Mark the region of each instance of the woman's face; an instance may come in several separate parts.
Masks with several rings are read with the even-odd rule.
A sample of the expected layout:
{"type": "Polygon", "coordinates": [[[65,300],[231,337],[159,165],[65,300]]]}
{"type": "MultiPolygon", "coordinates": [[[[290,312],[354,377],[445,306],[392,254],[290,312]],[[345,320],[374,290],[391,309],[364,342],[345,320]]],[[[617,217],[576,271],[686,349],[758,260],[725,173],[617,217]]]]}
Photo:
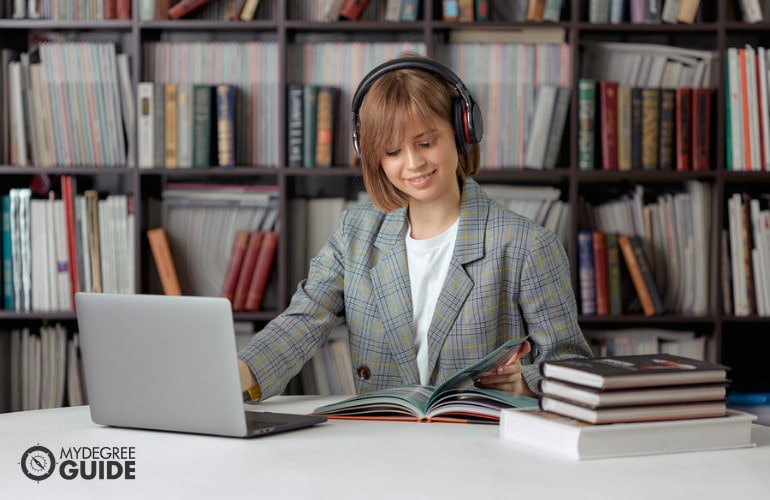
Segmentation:
{"type": "Polygon", "coordinates": [[[382,156],[380,163],[389,181],[398,189],[409,197],[411,203],[430,203],[442,200],[449,196],[455,197],[459,195],[459,189],[456,173],[459,159],[453,130],[446,120],[437,119],[431,123],[425,124],[410,122],[405,131],[401,143],[390,145],[382,156]]]}

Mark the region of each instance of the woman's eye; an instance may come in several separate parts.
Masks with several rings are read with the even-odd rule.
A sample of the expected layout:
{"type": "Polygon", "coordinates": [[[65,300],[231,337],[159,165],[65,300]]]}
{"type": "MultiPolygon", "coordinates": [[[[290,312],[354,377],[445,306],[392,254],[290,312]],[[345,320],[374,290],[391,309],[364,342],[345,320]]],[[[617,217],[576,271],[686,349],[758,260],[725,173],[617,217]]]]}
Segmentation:
{"type": "Polygon", "coordinates": [[[419,143],[419,147],[423,148],[427,148],[431,146],[432,144],[432,142],[421,142],[423,143],[419,143]]]}
{"type": "Polygon", "coordinates": [[[386,155],[389,156],[396,156],[399,154],[400,150],[401,149],[396,149],[398,150],[386,151],[386,155]]]}

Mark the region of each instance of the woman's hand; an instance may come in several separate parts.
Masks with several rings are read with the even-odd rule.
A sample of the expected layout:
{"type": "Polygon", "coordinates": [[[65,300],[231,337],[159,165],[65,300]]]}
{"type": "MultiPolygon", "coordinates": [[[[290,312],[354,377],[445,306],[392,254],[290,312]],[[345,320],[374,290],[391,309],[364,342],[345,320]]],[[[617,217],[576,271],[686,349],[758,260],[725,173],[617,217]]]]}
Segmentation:
{"type": "Polygon", "coordinates": [[[519,359],[530,352],[531,346],[529,342],[525,341],[505,363],[497,368],[496,372],[481,377],[475,386],[484,388],[501,390],[536,397],[535,393],[528,387],[522,376],[522,366],[519,359]]]}

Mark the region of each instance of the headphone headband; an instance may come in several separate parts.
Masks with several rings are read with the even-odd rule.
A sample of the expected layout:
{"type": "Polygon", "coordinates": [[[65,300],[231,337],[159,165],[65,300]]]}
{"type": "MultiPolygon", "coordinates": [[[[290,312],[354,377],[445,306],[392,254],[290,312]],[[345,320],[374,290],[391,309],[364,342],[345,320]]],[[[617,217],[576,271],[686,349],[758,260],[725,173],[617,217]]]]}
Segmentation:
{"type": "Polygon", "coordinates": [[[358,115],[365,96],[376,80],[386,73],[403,69],[413,69],[425,71],[452,85],[457,91],[459,102],[453,102],[453,115],[455,129],[457,137],[458,148],[465,152],[469,151],[472,144],[480,142],[483,128],[481,113],[463,81],[449,68],[433,60],[423,57],[400,57],[383,63],[371,70],[363,79],[354,94],[351,107],[351,126],[354,147],[357,157],[361,159],[358,125],[358,115]]]}

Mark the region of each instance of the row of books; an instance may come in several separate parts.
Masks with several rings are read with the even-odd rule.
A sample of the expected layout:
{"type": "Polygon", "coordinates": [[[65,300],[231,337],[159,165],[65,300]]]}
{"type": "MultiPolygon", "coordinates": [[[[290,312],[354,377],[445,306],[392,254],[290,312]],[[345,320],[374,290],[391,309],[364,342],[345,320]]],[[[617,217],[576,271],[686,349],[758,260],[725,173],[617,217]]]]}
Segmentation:
{"type": "Polygon", "coordinates": [[[602,458],[612,456],[638,455],[744,447],[751,446],[751,423],[756,419],[754,415],[727,409],[726,397],[728,366],[669,354],[643,355],[549,361],[542,364],[540,409],[518,410],[504,410],[501,416],[500,431],[501,438],[578,459],[602,458]]]}
{"type": "Polygon", "coordinates": [[[168,83],[140,82],[137,87],[138,168],[162,168],[173,169],[221,167],[234,167],[236,163],[236,108],[244,106],[245,96],[239,95],[237,86],[224,84],[216,85],[184,83],[168,83]]]}
{"type": "MultiPolygon", "coordinates": [[[[255,231],[280,232],[277,203],[277,187],[272,185],[169,183],[162,193],[162,198],[151,211],[158,213],[155,220],[149,221],[149,228],[163,228],[166,234],[170,253],[179,283],[178,290],[185,295],[218,296],[222,293],[233,251],[233,244],[239,231],[244,231],[248,235],[255,231]]],[[[262,308],[275,306],[275,297],[266,292],[262,308]]],[[[230,273],[237,279],[241,266],[230,273]]],[[[276,236],[270,236],[267,241],[275,241],[276,236]]],[[[272,264],[267,268],[272,270],[272,264]]]]}
{"type": "Polygon", "coordinates": [[[6,311],[57,311],[74,309],[73,295],[78,291],[100,291],[114,293],[135,293],[135,268],[133,227],[134,215],[127,195],[112,194],[101,200],[97,191],[90,189],[78,195],[74,177],[63,176],[60,198],[51,190],[43,197],[33,196],[31,188],[12,188],[2,199],[3,306],[6,311]]]}
{"type": "Polygon", "coordinates": [[[726,162],[728,170],[741,171],[770,171],[770,87],[768,76],[770,69],[770,52],[764,47],[754,47],[748,44],[741,48],[733,47],[727,49],[726,58],[725,98],[726,108],[726,162]]]}
{"type": "Polygon", "coordinates": [[[678,23],[693,24],[698,17],[701,0],[590,0],[588,8],[588,22],[593,23],[614,23],[628,22],[636,24],[651,23],[678,23]]]}
{"type": "Polygon", "coordinates": [[[131,19],[131,0],[107,0],[79,2],[63,2],[55,0],[13,0],[2,3],[5,8],[0,8],[0,18],[25,19],[78,20],[108,20],[117,19],[126,20],[131,19]]]}
{"type": "Polygon", "coordinates": [[[579,87],[579,168],[583,170],[601,169],[606,170],[709,170],[711,159],[710,137],[712,92],[710,88],[647,88],[622,85],[615,81],[603,80],[597,83],[589,79],[580,79],[579,87]]]}
{"type": "Polygon", "coordinates": [[[337,133],[340,120],[340,89],[334,86],[289,84],[287,94],[287,166],[292,167],[329,167],[335,164],[335,142],[340,139],[337,133]]]}
{"type": "Polygon", "coordinates": [[[709,263],[714,254],[712,217],[714,213],[713,200],[713,187],[705,182],[691,180],[683,182],[682,187],[663,187],[635,185],[626,192],[613,189],[606,193],[591,193],[595,196],[605,196],[604,202],[594,198],[593,205],[584,198],[580,199],[579,227],[596,230],[608,234],[626,234],[640,239],[656,285],[662,296],[664,308],[669,312],[699,316],[707,314],[718,284],[717,277],[710,274],[709,263]]]}
{"type": "MultiPolygon", "coordinates": [[[[231,300],[233,311],[254,311],[261,310],[265,294],[272,270],[278,244],[278,233],[272,229],[257,229],[252,231],[240,230],[236,231],[220,295],[231,300]]],[[[266,227],[269,223],[262,226],[266,227]]]]}
{"type": "MultiPolygon", "coordinates": [[[[239,42],[235,41],[189,42],[189,34],[174,32],[166,37],[167,41],[148,43],[144,45],[147,56],[147,71],[145,81],[151,81],[157,84],[186,84],[215,86],[224,85],[232,86],[235,100],[232,107],[234,143],[234,156],[228,164],[244,166],[277,166],[283,162],[283,148],[278,142],[279,134],[275,127],[266,125],[275,122],[283,92],[278,81],[281,72],[279,66],[278,45],[274,42],[239,42]]],[[[140,129],[138,134],[142,137],[148,135],[140,129]]]]}
{"type": "Polygon", "coordinates": [[[436,57],[462,77],[484,114],[485,129],[496,131],[487,135],[481,145],[481,164],[490,169],[515,166],[539,169],[552,168],[557,164],[562,142],[571,93],[571,47],[565,43],[454,43],[437,48],[436,57]]]}
{"type": "Polygon", "coordinates": [[[238,21],[250,21],[254,19],[272,19],[274,9],[274,2],[255,0],[139,0],[137,7],[138,16],[141,21],[163,20],[173,18],[238,21]]]}
{"type": "Polygon", "coordinates": [[[745,192],[731,194],[727,202],[727,228],[723,233],[723,278],[728,283],[723,286],[725,300],[725,312],[740,316],[747,316],[751,315],[770,316],[770,210],[765,196],[754,197],[745,192]]]}
{"type": "Polygon", "coordinates": [[[7,130],[3,130],[4,137],[9,137],[8,150],[3,152],[5,161],[13,165],[114,167],[127,165],[131,159],[131,145],[126,142],[134,129],[133,114],[135,109],[128,55],[118,53],[115,43],[99,42],[84,42],[78,43],[45,41],[35,45],[34,51],[22,52],[2,48],[0,59],[2,66],[0,86],[8,89],[9,107],[1,112],[8,113],[7,130]]]}
{"type": "Polygon", "coordinates": [[[0,412],[5,411],[20,411],[81,405],[89,403],[82,373],[82,362],[80,357],[78,332],[74,332],[70,335],[64,325],[58,324],[41,326],[38,332],[34,332],[28,328],[18,329],[2,333],[2,337],[11,339],[3,344],[2,349],[8,349],[10,388],[10,400],[7,408],[0,408],[0,412]]]}
{"type": "Polygon", "coordinates": [[[308,395],[352,395],[356,393],[353,377],[354,371],[352,366],[347,327],[342,325],[332,330],[329,339],[305,365],[300,374],[300,378],[302,385],[302,393],[308,395]]]}
{"type": "Polygon", "coordinates": [[[602,316],[623,314],[624,309],[633,310],[632,306],[624,305],[622,287],[623,275],[629,275],[644,316],[651,316],[665,313],[666,309],[654,278],[641,237],[622,234],[606,233],[595,230],[581,230],[578,234],[578,256],[580,295],[580,311],[582,315],[589,316],[597,315],[602,316]],[[621,259],[625,264],[625,274],[621,268],[621,259]]]}
{"type": "Polygon", "coordinates": [[[569,206],[562,198],[562,190],[552,186],[489,184],[485,183],[481,186],[490,197],[504,206],[542,226],[552,230],[557,234],[565,249],[569,249],[569,223],[570,219],[569,206]]]}
{"type": "Polygon", "coordinates": [[[584,335],[596,357],[606,357],[640,355],[662,353],[671,354],[701,360],[707,359],[707,352],[715,352],[710,344],[714,340],[702,335],[698,335],[692,330],[676,330],[651,327],[636,327],[638,328],[604,329],[587,328],[583,330],[584,335]]]}

